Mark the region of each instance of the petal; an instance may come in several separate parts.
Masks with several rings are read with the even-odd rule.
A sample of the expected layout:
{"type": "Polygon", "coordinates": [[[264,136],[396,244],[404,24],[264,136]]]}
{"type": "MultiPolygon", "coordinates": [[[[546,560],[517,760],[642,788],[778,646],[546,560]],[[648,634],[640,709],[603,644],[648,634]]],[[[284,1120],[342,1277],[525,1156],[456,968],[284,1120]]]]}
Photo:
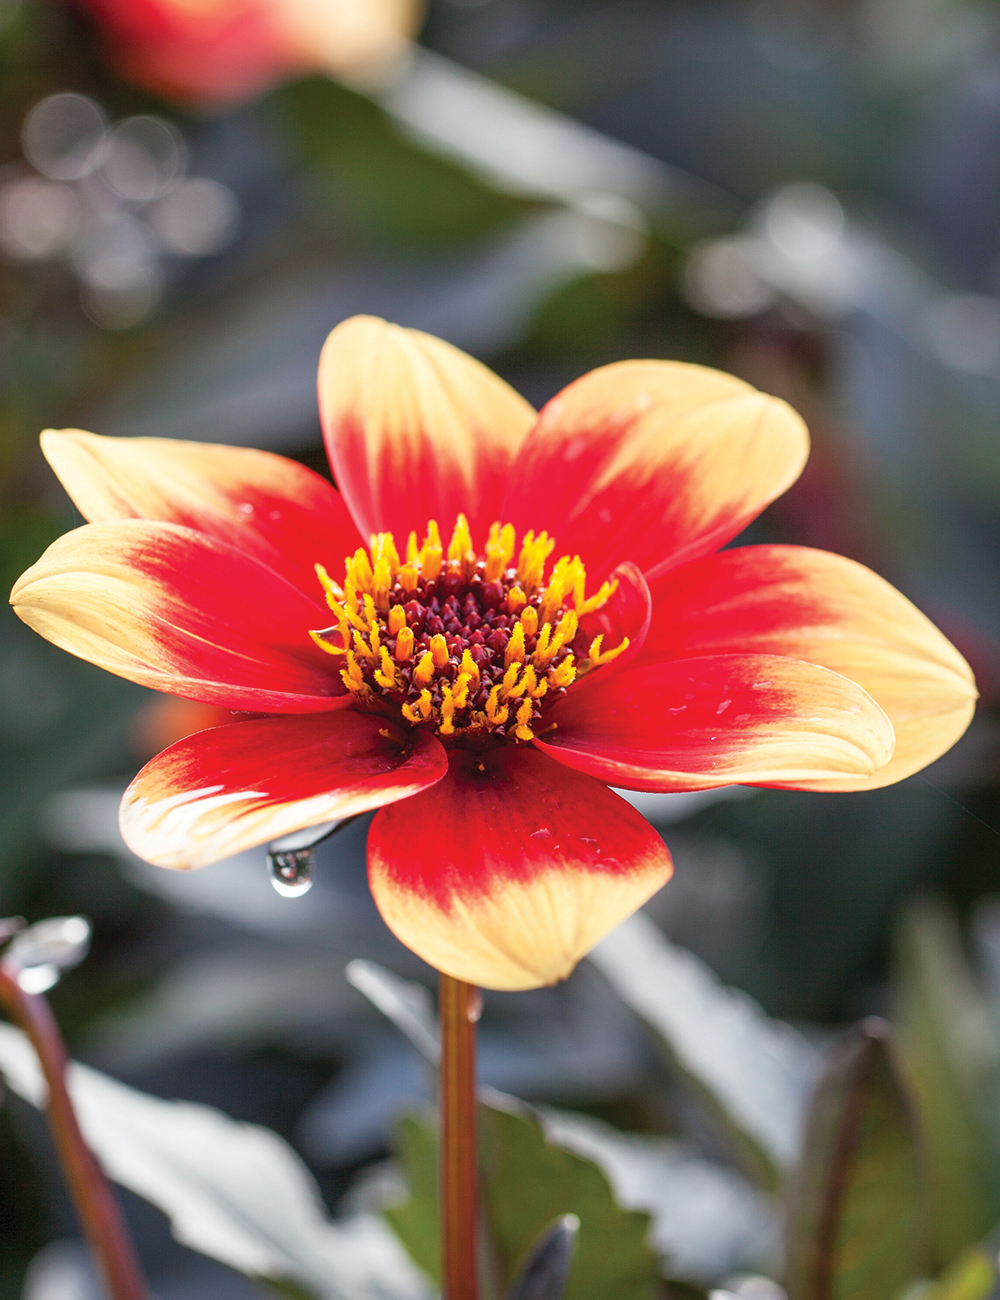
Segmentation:
{"type": "Polygon", "coordinates": [[[362,544],[342,499],[330,482],[298,463],[266,451],[169,439],[104,437],[77,430],[48,430],[41,435],[42,451],[77,507],[90,523],[136,518],[181,524],[235,545],[312,593],[319,591],[314,565],[320,562],[332,568],[362,544]]]}
{"type": "Polygon", "coordinates": [[[415,794],[441,780],[447,772],[447,756],[439,741],[427,731],[406,732],[382,718],[347,710],[334,714],[263,718],[232,723],[193,735],[173,745],[146,765],[127,789],[121,804],[120,821],[123,838],[135,854],[157,865],[180,869],[201,867],[294,831],[351,816],[415,794]]]}
{"type": "Polygon", "coordinates": [[[491,989],[537,988],[566,977],[578,961],[606,934],[639,907],[668,880],[673,867],[662,839],[629,804],[591,778],[571,772],[524,745],[501,747],[478,755],[460,749],[449,753],[449,776],[432,790],[380,811],[372,823],[368,843],[369,881],[380,912],[397,937],[431,965],[452,976],[491,989]]]}
{"type": "Polygon", "coordinates": [[[21,619],[50,641],[73,654],[128,679],[162,691],[229,708],[259,712],[310,712],[341,707],[349,702],[334,661],[310,641],[309,629],[321,626],[329,614],[276,573],[227,544],[176,524],[126,520],[86,525],[59,538],[16,583],[10,600],[21,619]]]}
{"type": "Polygon", "coordinates": [[[363,536],[388,529],[404,541],[412,529],[422,538],[429,519],[435,518],[447,539],[459,511],[466,514],[477,546],[483,545],[489,525],[497,518],[504,480],[515,454],[536,418],[532,407],[487,368],[442,340],[370,317],[355,317],[339,325],[327,339],[319,365],[319,401],[327,448],[336,481],[363,536]]]}
{"type": "Polygon", "coordinates": [[[872,789],[903,779],[935,760],[961,736],[973,715],[976,693],[972,671],[956,649],[913,604],[887,582],[858,563],[827,552],[790,546],[753,546],[726,551],[665,576],[654,587],[654,621],[643,655],[643,662],[705,654],[764,653],[785,655],[822,665],[858,683],[879,703],[893,724],[897,741],[891,761],[872,775],[832,779],[818,788],[843,790],[872,789]]]}
{"type": "Polygon", "coordinates": [[[893,746],[892,728],[884,713],[859,686],[834,672],[802,661],[768,655],[720,655],[648,665],[644,657],[620,673],[596,681],[552,707],[544,720],[557,726],[537,747],[563,763],[621,787],[650,791],[701,790],[734,783],[805,788],[829,778],[867,776],[890,760],[893,746]]]}
{"type": "Polygon", "coordinates": [[[602,579],[622,560],[632,560],[650,577],[723,545],[796,480],[808,455],[808,435],[801,419],[784,401],[759,393],[734,377],[703,367],[675,362],[622,362],[596,370],[578,380],[547,404],[511,471],[501,513],[519,529],[546,529],[557,541],[557,553],[580,554],[594,579],[602,579]]]}

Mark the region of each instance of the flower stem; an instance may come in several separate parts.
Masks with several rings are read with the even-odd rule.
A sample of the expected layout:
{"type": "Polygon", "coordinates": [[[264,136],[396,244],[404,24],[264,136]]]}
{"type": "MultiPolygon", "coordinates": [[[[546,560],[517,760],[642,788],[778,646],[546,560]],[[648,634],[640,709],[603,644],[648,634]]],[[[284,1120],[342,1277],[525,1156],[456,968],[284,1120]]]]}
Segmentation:
{"type": "Polygon", "coordinates": [[[478,1300],[478,1195],[476,1085],[476,1028],[480,1003],[477,988],[441,973],[439,991],[441,1034],[440,1098],[440,1205],[441,1209],[443,1300],[478,1300]]]}
{"type": "Polygon", "coordinates": [[[0,960],[0,1003],[25,1032],[37,1053],[48,1088],[48,1120],[56,1151],[81,1225],[106,1286],[110,1300],[148,1300],[148,1292],[133,1245],[124,1224],[117,1199],[89,1147],[85,1144],[65,1081],[68,1056],[59,1030],[45,997],[24,992],[18,981],[16,968],[0,960]]]}

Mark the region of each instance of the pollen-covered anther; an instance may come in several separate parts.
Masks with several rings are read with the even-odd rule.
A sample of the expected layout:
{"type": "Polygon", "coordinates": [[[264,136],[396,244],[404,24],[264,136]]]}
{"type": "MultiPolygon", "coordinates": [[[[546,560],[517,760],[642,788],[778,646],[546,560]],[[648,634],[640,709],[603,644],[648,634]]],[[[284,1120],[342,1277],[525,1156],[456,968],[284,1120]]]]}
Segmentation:
{"type": "Polygon", "coordinates": [[[588,640],[580,629],[580,619],[605,605],[616,585],[606,581],[595,595],[586,597],[586,572],[579,556],[562,556],[546,571],[555,543],[545,532],[525,534],[518,553],[514,527],[493,523],[479,555],[465,515],[459,515],[446,549],[436,522],[431,520],[422,542],[411,532],[402,559],[391,533],[372,534],[368,552],[361,548],[345,560],[342,586],[318,563],[315,571],[335,620],[333,626],[309,633],[319,648],[342,659],[341,677],[348,690],[367,699],[366,708],[379,710],[415,726],[429,725],[453,744],[484,735],[521,743],[545,730],[544,710],[583,674],[599,668],[623,652],[628,642],[605,652],[601,635],[588,640]]]}

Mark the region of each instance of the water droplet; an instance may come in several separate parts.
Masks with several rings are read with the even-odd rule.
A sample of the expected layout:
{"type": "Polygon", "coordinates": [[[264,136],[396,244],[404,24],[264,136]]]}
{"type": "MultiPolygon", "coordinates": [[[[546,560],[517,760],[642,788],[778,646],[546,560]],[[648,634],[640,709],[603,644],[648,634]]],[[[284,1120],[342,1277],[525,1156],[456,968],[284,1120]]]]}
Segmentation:
{"type": "Polygon", "coordinates": [[[311,845],[302,848],[268,851],[268,867],[272,885],[277,892],[284,897],[297,898],[308,892],[313,883],[312,876],[314,861],[314,854],[311,845]]]}
{"type": "Polygon", "coordinates": [[[533,839],[546,840],[552,838],[552,833],[547,827],[543,827],[530,834],[533,839]]]}
{"type": "Polygon", "coordinates": [[[591,846],[597,846],[598,842],[597,840],[591,837],[582,836],[580,838],[580,842],[591,846]]]}
{"type": "Polygon", "coordinates": [[[46,992],[58,983],[61,972],[57,966],[50,963],[24,968],[17,972],[17,981],[22,990],[30,994],[41,994],[46,992]]]}

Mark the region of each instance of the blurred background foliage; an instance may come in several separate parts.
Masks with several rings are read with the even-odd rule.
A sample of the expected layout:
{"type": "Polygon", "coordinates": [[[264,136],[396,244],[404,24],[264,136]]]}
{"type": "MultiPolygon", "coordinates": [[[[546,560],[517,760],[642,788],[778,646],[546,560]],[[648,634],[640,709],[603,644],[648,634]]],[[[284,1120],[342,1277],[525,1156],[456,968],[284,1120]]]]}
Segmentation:
{"type": "MultiPolygon", "coordinates": [[[[965,740],[924,774],[886,791],[838,797],[765,791],[714,800],[679,797],[643,806],[675,852],[677,878],[646,910],[664,934],[816,1042],[860,1017],[898,1013],[902,1048],[919,1058],[923,1107],[945,1117],[941,1152],[964,1153],[941,1189],[928,1277],[994,1227],[1000,1207],[981,1108],[991,1093],[973,1067],[965,1115],[951,1112],[950,1054],[926,1028],[950,1019],[925,1003],[969,991],[963,943],[987,988],[1000,989],[1000,723],[1000,24],[992,4],[950,0],[432,0],[414,60],[379,80],[335,80],[310,68],[220,107],[160,96],[121,78],[93,12],[47,0],[0,0],[0,568],[7,585],[60,533],[81,522],[40,456],[36,435],[47,425],[268,446],[325,472],[313,387],[320,343],[337,321],[360,310],[435,332],[479,356],[539,405],[585,369],[625,357],[674,357],[723,367],[792,402],[809,422],[815,449],[804,476],[743,538],[826,546],[872,565],[914,599],[953,639],[977,670],[983,703],[965,740]],[[897,940],[895,995],[887,976],[899,916],[928,892],[948,901],[897,940]],[[935,974],[912,955],[916,931],[945,964],[935,974]]],[[[75,1054],[150,1094],[207,1102],[278,1131],[306,1158],[334,1211],[357,1173],[386,1156],[396,1113],[426,1096],[426,1081],[409,1050],[342,976],[346,961],[363,956],[427,984],[432,975],[390,937],[366,895],[363,822],[325,846],[308,900],[279,900],[267,883],[263,850],[184,880],[137,863],[116,838],[116,795],[148,756],[198,723],[189,711],[55,651],[5,613],[0,632],[0,914],[86,913],[95,923],[92,956],[52,997],[75,1054]]],[[[587,965],[561,990],[486,998],[483,1079],[525,1099],[568,1106],[634,1131],[685,1134],[722,1167],[731,1158],[600,975],[587,965]]],[[[0,1109],[0,1298],[21,1296],[25,1267],[43,1246],[76,1234],[40,1124],[25,1104],[0,1109]]],[[[259,1295],[252,1282],[173,1243],[161,1216],[131,1197],[127,1206],[159,1297],[259,1295]]],[[[890,1079],[877,1034],[852,1050],[874,1077],[890,1079]]],[[[737,1267],[721,1264],[690,1276],[716,1284],[737,1267]]],[[[984,1003],[978,1041],[988,1039],[996,1010],[984,1003]]],[[[893,1109],[888,1082],[873,1104],[893,1109]]]]}

